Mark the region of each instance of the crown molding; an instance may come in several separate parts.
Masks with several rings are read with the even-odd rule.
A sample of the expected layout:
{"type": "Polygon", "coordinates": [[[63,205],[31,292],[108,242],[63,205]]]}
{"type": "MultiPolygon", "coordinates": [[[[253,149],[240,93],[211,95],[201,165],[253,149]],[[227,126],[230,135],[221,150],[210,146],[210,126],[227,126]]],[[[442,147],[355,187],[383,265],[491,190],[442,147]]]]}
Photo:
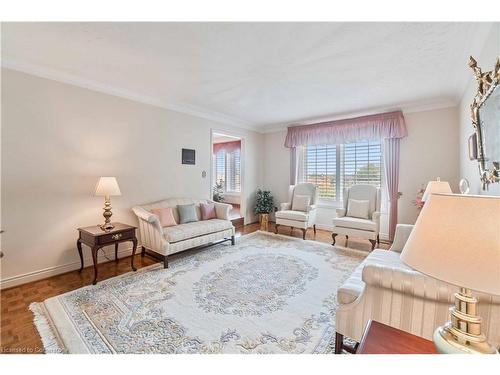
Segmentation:
{"type": "Polygon", "coordinates": [[[184,103],[171,101],[165,101],[161,100],[125,89],[88,79],[75,75],[68,74],[60,71],[33,64],[22,62],[7,58],[1,58],[1,65],[2,67],[39,77],[67,84],[110,95],[157,107],[209,120],[217,123],[229,125],[248,130],[257,131],[257,125],[247,121],[222,113],[184,103]]]}
{"type": "Polygon", "coordinates": [[[390,106],[386,106],[376,107],[363,111],[347,112],[339,114],[334,114],[326,116],[302,119],[297,121],[285,123],[278,123],[261,126],[256,129],[256,131],[266,134],[286,130],[289,126],[310,125],[321,122],[341,120],[342,119],[358,117],[401,110],[405,114],[430,111],[455,107],[459,104],[457,99],[437,99],[430,101],[411,102],[390,106]]]}
{"type": "Polygon", "coordinates": [[[231,116],[184,103],[170,101],[166,102],[152,97],[77,76],[33,64],[24,63],[11,59],[2,58],[1,63],[2,67],[47,79],[126,99],[145,104],[212,121],[216,123],[253,131],[264,134],[282,131],[289,126],[310,124],[327,121],[332,121],[342,119],[398,110],[408,113],[421,112],[454,107],[458,105],[458,101],[453,99],[437,99],[429,101],[412,102],[389,106],[377,107],[361,111],[341,113],[280,123],[268,124],[256,124],[231,116]]]}

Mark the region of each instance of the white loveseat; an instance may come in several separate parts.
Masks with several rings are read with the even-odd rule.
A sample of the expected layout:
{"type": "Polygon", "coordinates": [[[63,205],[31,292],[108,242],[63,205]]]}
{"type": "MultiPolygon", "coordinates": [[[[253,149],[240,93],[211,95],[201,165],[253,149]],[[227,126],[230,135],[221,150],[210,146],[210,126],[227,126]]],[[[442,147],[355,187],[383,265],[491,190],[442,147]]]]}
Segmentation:
{"type": "Polygon", "coordinates": [[[229,212],[232,206],[228,204],[214,202],[207,200],[202,200],[187,198],[171,198],[168,199],[144,205],[132,207],[132,209],[139,221],[139,230],[142,247],[141,256],[145,255],[146,249],[151,251],[160,256],[164,263],[164,268],[168,267],[168,256],[195,247],[205,245],[223,240],[230,240],[234,246],[235,229],[229,218],[229,212]],[[193,204],[193,202],[196,206],[197,217],[199,221],[187,223],[169,227],[162,227],[158,217],[151,212],[152,209],[157,208],[172,207],[174,216],[177,223],[179,223],[179,217],[177,205],[193,204]],[[205,220],[201,220],[200,203],[208,203],[206,202],[215,203],[216,219],[205,220]]]}
{"type": "MultiPolygon", "coordinates": [[[[458,291],[457,287],[422,274],[403,263],[399,257],[413,226],[399,224],[396,229],[395,239],[390,250],[375,249],[355,270],[352,274],[337,291],[338,308],[336,314],[336,337],[335,352],[340,353],[343,348],[343,339],[345,335],[359,343],[367,322],[371,319],[431,340],[434,330],[450,319],[449,309],[454,303],[453,294],[458,291]]],[[[483,319],[482,328],[490,343],[498,347],[500,343],[500,297],[474,292],[475,296],[479,299],[478,312],[483,319]]]]}

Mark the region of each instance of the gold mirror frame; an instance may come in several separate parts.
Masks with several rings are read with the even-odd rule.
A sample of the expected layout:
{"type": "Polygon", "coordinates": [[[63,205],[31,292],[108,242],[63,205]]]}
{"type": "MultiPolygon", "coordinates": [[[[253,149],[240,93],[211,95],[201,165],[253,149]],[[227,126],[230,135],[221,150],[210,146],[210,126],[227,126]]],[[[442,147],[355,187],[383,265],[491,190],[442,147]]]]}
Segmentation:
{"type": "Polygon", "coordinates": [[[479,114],[479,110],[498,85],[500,81],[500,56],[497,60],[494,70],[483,73],[481,69],[477,66],[477,62],[471,55],[469,63],[469,67],[473,70],[478,85],[476,94],[472,103],[470,106],[472,123],[475,131],[475,138],[474,142],[476,150],[472,150],[479,164],[480,179],[483,185],[483,190],[487,190],[489,183],[500,182],[500,168],[497,160],[493,164],[492,169],[487,168],[486,161],[486,157],[484,153],[484,143],[479,114]]]}

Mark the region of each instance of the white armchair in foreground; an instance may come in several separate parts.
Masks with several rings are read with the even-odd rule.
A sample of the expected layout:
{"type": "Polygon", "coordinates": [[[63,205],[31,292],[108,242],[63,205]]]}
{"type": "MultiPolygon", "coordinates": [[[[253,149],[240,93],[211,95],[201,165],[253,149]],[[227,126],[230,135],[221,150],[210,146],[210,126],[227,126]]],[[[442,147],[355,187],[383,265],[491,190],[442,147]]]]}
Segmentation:
{"type": "Polygon", "coordinates": [[[355,185],[351,187],[344,189],[343,196],[343,208],[337,209],[337,217],[333,219],[333,230],[332,237],[333,241],[332,245],[335,245],[335,238],[338,234],[345,235],[347,240],[349,236],[367,239],[372,243],[372,251],[379,242],[380,215],[381,197],[380,189],[372,185],[355,185]]]}
{"type": "Polygon", "coordinates": [[[275,233],[278,233],[278,227],[281,225],[301,229],[303,234],[303,239],[305,239],[307,229],[311,227],[313,228],[315,235],[316,233],[316,228],[315,224],[316,216],[316,206],[318,197],[318,193],[316,185],[309,183],[302,183],[300,184],[289,186],[289,195],[288,193],[289,202],[281,204],[280,211],[276,212],[276,218],[275,233]]]}

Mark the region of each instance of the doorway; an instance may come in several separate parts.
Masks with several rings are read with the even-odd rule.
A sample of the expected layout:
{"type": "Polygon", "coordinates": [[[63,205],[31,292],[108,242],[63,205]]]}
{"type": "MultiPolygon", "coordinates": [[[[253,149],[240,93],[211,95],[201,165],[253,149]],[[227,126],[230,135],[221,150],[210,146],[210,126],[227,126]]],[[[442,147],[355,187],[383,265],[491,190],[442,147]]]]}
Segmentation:
{"type": "Polygon", "coordinates": [[[212,130],[212,137],[211,195],[213,200],[230,204],[234,207],[230,210],[230,219],[236,227],[244,225],[245,209],[243,190],[243,155],[243,137],[223,131],[218,131],[212,130]]]}

